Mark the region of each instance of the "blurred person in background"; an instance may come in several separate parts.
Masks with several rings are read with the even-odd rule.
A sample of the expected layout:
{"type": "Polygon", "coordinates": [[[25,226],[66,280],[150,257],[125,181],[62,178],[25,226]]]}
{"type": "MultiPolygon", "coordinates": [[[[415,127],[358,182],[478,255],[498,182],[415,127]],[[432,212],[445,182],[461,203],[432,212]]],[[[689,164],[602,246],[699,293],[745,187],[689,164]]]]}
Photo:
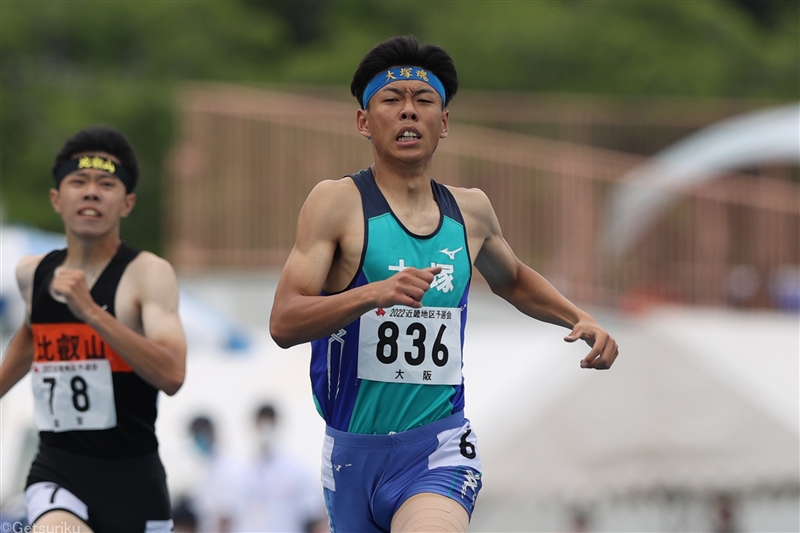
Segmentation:
{"type": "Polygon", "coordinates": [[[192,438],[193,448],[200,460],[200,466],[188,495],[187,507],[193,511],[195,516],[197,533],[228,533],[232,531],[236,513],[236,509],[241,492],[242,464],[233,455],[226,453],[218,443],[215,425],[208,416],[202,415],[194,418],[189,425],[189,432],[192,438]]]}
{"type": "Polygon", "coordinates": [[[172,530],[170,500],[155,431],[158,391],[175,394],[184,381],[186,341],[178,313],[178,287],[175,272],[168,262],[151,253],[130,248],[120,238],[120,222],[135,207],[138,166],[134,149],[122,133],[107,127],[88,127],[69,138],[56,156],[52,169],[55,185],[48,194],[53,208],[63,221],[68,248],[43,255],[23,257],[15,271],[19,287],[26,304],[26,317],[8,346],[0,368],[0,398],[32,368],[35,423],[40,432],[39,449],[27,479],[26,497],[28,518],[34,527],[87,532],[167,532],[172,530]]]}
{"type": "Polygon", "coordinates": [[[588,533],[590,530],[590,514],[585,508],[576,507],[571,510],[570,515],[570,524],[565,533],[588,533]]]}
{"type": "Polygon", "coordinates": [[[197,519],[196,514],[193,508],[191,500],[187,497],[183,495],[172,509],[173,516],[174,528],[173,533],[197,533],[197,519]]]}
{"type": "Polygon", "coordinates": [[[258,447],[257,453],[246,469],[242,482],[235,531],[247,532],[318,533],[328,530],[324,499],[314,476],[305,465],[280,447],[278,416],[273,404],[263,404],[255,411],[254,426],[258,447]]]}
{"type": "Polygon", "coordinates": [[[350,90],[361,105],[356,115],[357,132],[371,141],[374,163],[370,168],[337,180],[322,181],[310,193],[299,215],[296,243],[283,269],[275,297],[270,323],[271,334],[281,348],[312,341],[311,379],[316,407],[327,423],[323,454],[322,476],[332,531],[366,532],[407,531],[466,531],[481,484],[482,469],[475,433],[465,416],[462,353],[467,301],[473,265],[480,270],[492,290],[529,316],[567,328],[566,342],[584,340],[591,348],[580,364],[582,368],[609,369],[618,354],[617,343],[590,315],[573,305],[540,275],[519,261],[505,239],[490,201],[481,190],[444,186],[433,181],[433,157],[439,141],[449,135],[449,104],[459,84],[452,58],[437,45],[420,46],[413,37],[394,37],[376,46],[363,58],[354,75],[350,90]]]}
{"type": "Polygon", "coordinates": [[[721,494],[715,500],[713,509],[714,513],[713,520],[713,533],[738,533],[739,529],[736,523],[736,511],[735,513],[736,504],[734,498],[727,494],[721,494]]]}

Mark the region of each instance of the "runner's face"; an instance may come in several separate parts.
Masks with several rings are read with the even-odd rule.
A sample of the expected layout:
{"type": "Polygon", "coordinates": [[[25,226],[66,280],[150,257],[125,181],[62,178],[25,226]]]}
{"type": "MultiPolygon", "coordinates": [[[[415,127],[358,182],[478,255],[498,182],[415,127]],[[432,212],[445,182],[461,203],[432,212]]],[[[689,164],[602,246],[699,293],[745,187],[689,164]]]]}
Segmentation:
{"type": "MultiPolygon", "coordinates": [[[[64,222],[66,230],[80,237],[96,237],[104,235],[118,227],[120,219],[128,216],[135,203],[135,193],[127,194],[123,183],[119,178],[103,170],[93,169],[79,169],[66,176],[61,182],[58,189],[51,189],[50,194],[52,204],[55,211],[60,214],[64,222]]],[[[73,158],[89,155],[97,155],[120,164],[117,158],[105,152],[86,152],[73,155],[73,158]]]]}
{"type": "Polygon", "coordinates": [[[369,102],[367,110],[359,110],[357,117],[358,130],[360,134],[371,139],[379,156],[398,159],[405,162],[414,162],[431,157],[438,145],[439,139],[447,137],[448,131],[449,112],[443,109],[441,97],[431,86],[424,82],[415,80],[404,80],[391,83],[376,93],[369,102]]]}

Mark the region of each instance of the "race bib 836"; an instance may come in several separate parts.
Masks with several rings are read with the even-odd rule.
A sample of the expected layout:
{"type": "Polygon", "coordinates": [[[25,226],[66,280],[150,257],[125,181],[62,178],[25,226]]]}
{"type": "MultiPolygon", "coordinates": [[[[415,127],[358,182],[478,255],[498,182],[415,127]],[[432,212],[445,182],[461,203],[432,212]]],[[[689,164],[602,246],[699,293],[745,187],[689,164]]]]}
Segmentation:
{"type": "Polygon", "coordinates": [[[403,306],[396,306],[391,308],[381,308],[367,312],[360,319],[358,362],[358,378],[376,381],[436,385],[457,385],[461,383],[461,366],[462,360],[460,331],[461,325],[461,308],[427,307],[416,309],[403,306]]]}

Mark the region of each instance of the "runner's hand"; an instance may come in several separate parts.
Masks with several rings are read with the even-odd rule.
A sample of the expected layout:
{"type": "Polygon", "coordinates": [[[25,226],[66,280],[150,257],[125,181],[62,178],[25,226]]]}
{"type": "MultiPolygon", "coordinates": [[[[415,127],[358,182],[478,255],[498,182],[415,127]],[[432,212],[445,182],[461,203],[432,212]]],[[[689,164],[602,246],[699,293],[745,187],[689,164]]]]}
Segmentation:
{"type": "Polygon", "coordinates": [[[600,370],[610,368],[615,360],[619,353],[618,346],[615,340],[600,326],[595,322],[588,320],[584,320],[577,323],[573,328],[571,333],[563,339],[567,342],[574,342],[580,339],[584,340],[592,349],[580,363],[582,368],[592,368],[600,370]]]}
{"type": "Polygon", "coordinates": [[[77,269],[57,268],[51,286],[51,291],[56,299],[61,301],[67,304],[71,312],[78,318],[85,322],[89,322],[90,315],[98,309],[100,309],[92,297],[83,271],[77,269]]]}
{"type": "Polygon", "coordinates": [[[391,307],[395,305],[404,305],[409,307],[418,308],[422,307],[421,301],[425,293],[430,287],[435,278],[441,271],[441,266],[419,269],[408,267],[387,279],[380,282],[380,290],[377,307],[391,307]]]}

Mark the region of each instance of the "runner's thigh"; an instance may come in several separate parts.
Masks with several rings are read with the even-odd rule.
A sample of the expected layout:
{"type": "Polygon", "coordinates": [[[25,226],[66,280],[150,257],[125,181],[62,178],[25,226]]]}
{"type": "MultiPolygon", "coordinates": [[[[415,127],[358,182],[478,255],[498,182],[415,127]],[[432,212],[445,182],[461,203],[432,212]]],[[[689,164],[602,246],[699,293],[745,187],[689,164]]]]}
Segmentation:
{"type": "Polygon", "coordinates": [[[469,515],[464,507],[456,501],[441,495],[432,493],[420,493],[411,497],[402,504],[392,519],[391,528],[392,533],[432,532],[451,533],[463,533],[467,531],[469,520],[469,515]]]}
{"type": "Polygon", "coordinates": [[[93,531],[85,522],[68,511],[54,510],[46,513],[36,520],[35,525],[37,529],[41,527],[43,531],[73,531],[77,533],[93,533],[93,531]]]}

